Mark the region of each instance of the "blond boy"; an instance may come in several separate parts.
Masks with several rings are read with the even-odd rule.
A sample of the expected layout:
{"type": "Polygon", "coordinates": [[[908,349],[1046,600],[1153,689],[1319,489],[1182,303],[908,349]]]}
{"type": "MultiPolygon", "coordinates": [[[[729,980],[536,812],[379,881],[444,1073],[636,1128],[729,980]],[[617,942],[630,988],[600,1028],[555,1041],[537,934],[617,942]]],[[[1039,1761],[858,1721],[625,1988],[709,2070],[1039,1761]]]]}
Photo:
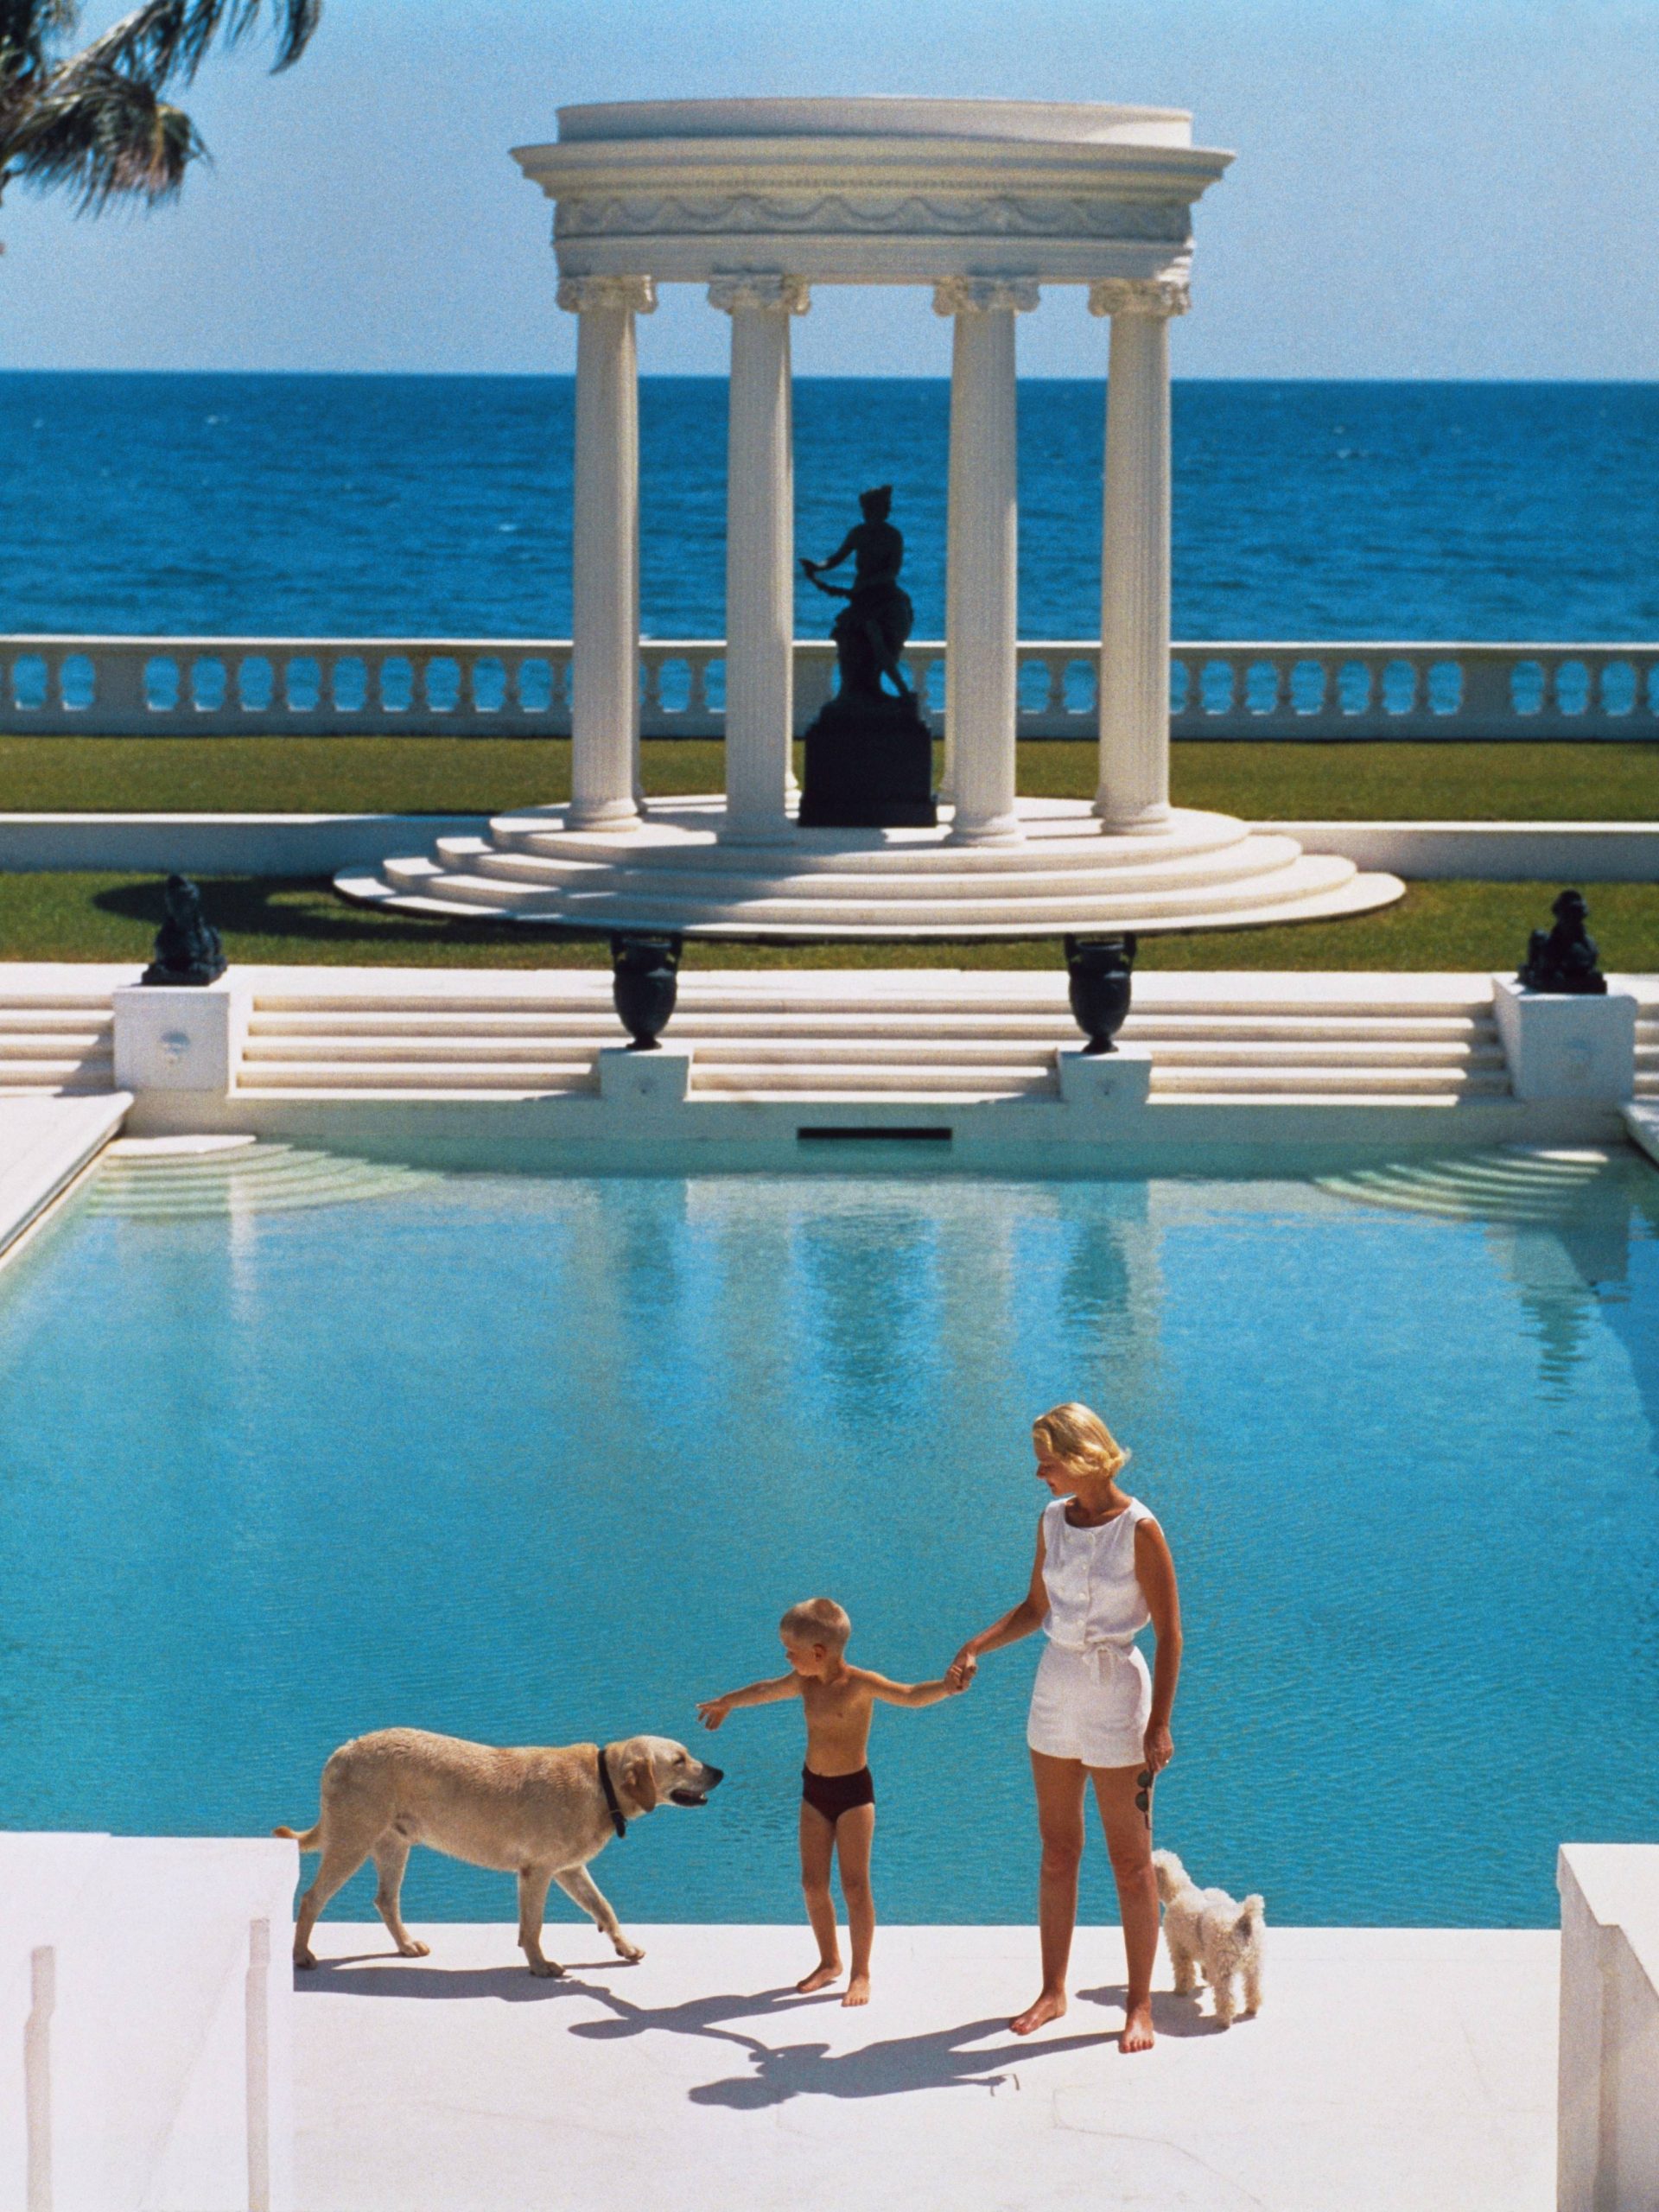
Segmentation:
{"type": "Polygon", "coordinates": [[[843,2005],[863,2005],[869,1999],[869,1967],[875,1920],[869,1865],[874,1823],[874,1790],[866,1754],[874,1702],[915,1707],[931,1705],[968,1686],[944,1680],[908,1686],[849,1663],[845,1656],[851,1624],[847,1612],[833,1600],[819,1597],[790,1607],[779,1624],[790,1671],[699,1704],[697,1712],[707,1727],[716,1730],[732,1710],[798,1697],[805,1707],[807,1741],[799,1828],[801,1876],[808,1916],[819,1948],[819,1964],[795,1986],[804,1994],[836,1980],[842,1970],[830,1875],[837,1859],[851,1942],[852,1966],[843,2005]]]}

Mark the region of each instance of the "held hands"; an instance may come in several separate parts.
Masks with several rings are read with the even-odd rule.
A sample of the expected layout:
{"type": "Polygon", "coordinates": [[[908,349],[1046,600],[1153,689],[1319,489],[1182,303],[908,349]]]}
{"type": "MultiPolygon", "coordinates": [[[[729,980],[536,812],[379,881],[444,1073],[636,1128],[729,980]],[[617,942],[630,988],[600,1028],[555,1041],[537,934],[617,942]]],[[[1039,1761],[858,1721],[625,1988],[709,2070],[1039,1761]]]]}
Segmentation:
{"type": "Polygon", "coordinates": [[[971,1685],[977,1669],[977,1656],[965,1645],[958,1653],[948,1669],[945,1679],[953,1694],[963,1691],[971,1685]]]}
{"type": "Polygon", "coordinates": [[[699,1702],[696,1708],[699,1717],[705,1727],[711,1731],[718,1729],[732,1709],[731,1700],[725,1697],[717,1698],[699,1702]]]}

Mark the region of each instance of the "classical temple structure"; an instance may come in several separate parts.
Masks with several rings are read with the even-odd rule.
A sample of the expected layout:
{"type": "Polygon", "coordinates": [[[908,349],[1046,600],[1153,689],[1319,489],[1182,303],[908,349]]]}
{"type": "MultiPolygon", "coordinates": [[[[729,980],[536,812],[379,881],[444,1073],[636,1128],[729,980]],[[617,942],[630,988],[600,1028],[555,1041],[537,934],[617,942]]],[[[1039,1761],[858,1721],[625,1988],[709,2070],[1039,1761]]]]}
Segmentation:
{"type": "Polygon", "coordinates": [[[663,102],[565,108],[555,143],[516,149],[520,168],[554,203],[559,304],[577,317],[570,803],[500,818],[485,839],[446,838],[435,854],[341,878],[351,893],[446,912],[583,925],[785,936],[1029,935],[1065,929],[1190,928],[1361,912],[1401,895],[1397,880],[1169,802],[1170,319],[1188,308],[1192,207],[1232,156],[1192,145],[1189,116],[1162,109],[1000,101],[852,99],[663,102]],[[796,824],[791,330],[818,285],[925,285],[952,326],[944,775],[937,828],[804,830],[796,824]],[[665,283],[696,284],[730,323],[724,793],[646,804],[639,797],[639,467],[636,324],[665,283]],[[1080,285],[1107,327],[1097,791],[1093,803],[1022,800],[1016,795],[1016,329],[1050,286],[1080,285]]]}

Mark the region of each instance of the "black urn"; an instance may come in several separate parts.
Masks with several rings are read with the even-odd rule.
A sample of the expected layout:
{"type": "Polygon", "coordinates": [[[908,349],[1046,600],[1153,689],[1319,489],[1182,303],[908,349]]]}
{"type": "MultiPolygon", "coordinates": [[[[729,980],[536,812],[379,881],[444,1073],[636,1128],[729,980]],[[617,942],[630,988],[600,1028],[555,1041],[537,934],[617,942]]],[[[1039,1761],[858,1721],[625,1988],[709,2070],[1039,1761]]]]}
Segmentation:
{"type": "Polygon", "coordinates": [[[683,939],[677,934],[617,933],[611,939],[614,1003],[619,1018],[632,1040],[629,1050],[657,1050],[661,1032],[666,1027],[676,1006],[683,939]]]}
{"type": "Polygon", "coordinates": [[[1088,1038],[1085,1055],[1109,1053],[1130,1008],[1133,965],[1138,944],[1133,933],[1113,937],[1087,938],[1068,935],[1064,940],[1069,981],[1069,1001],[1075,1020],[1088,1038]]]}

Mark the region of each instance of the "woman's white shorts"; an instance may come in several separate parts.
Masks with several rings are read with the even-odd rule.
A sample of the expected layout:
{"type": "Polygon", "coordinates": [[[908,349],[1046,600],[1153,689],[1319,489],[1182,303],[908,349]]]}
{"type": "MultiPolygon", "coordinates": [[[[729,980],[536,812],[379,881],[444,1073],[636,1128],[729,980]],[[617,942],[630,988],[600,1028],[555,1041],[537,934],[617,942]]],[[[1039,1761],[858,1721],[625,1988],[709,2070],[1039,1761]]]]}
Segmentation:
{"type": "Polygon", "coordinates": [[[1092,1768],[1138,1766],[1144,1758],[1144,1738],[1151,1708],[1151,1680],[1144,1658],[1135,1646],[1101,1645],[1083,1651],[1048,1641],[1034,1681],[1027,1738],[1031,1749],[1053,1758],[1077,1760],[1092,1768]]]}

